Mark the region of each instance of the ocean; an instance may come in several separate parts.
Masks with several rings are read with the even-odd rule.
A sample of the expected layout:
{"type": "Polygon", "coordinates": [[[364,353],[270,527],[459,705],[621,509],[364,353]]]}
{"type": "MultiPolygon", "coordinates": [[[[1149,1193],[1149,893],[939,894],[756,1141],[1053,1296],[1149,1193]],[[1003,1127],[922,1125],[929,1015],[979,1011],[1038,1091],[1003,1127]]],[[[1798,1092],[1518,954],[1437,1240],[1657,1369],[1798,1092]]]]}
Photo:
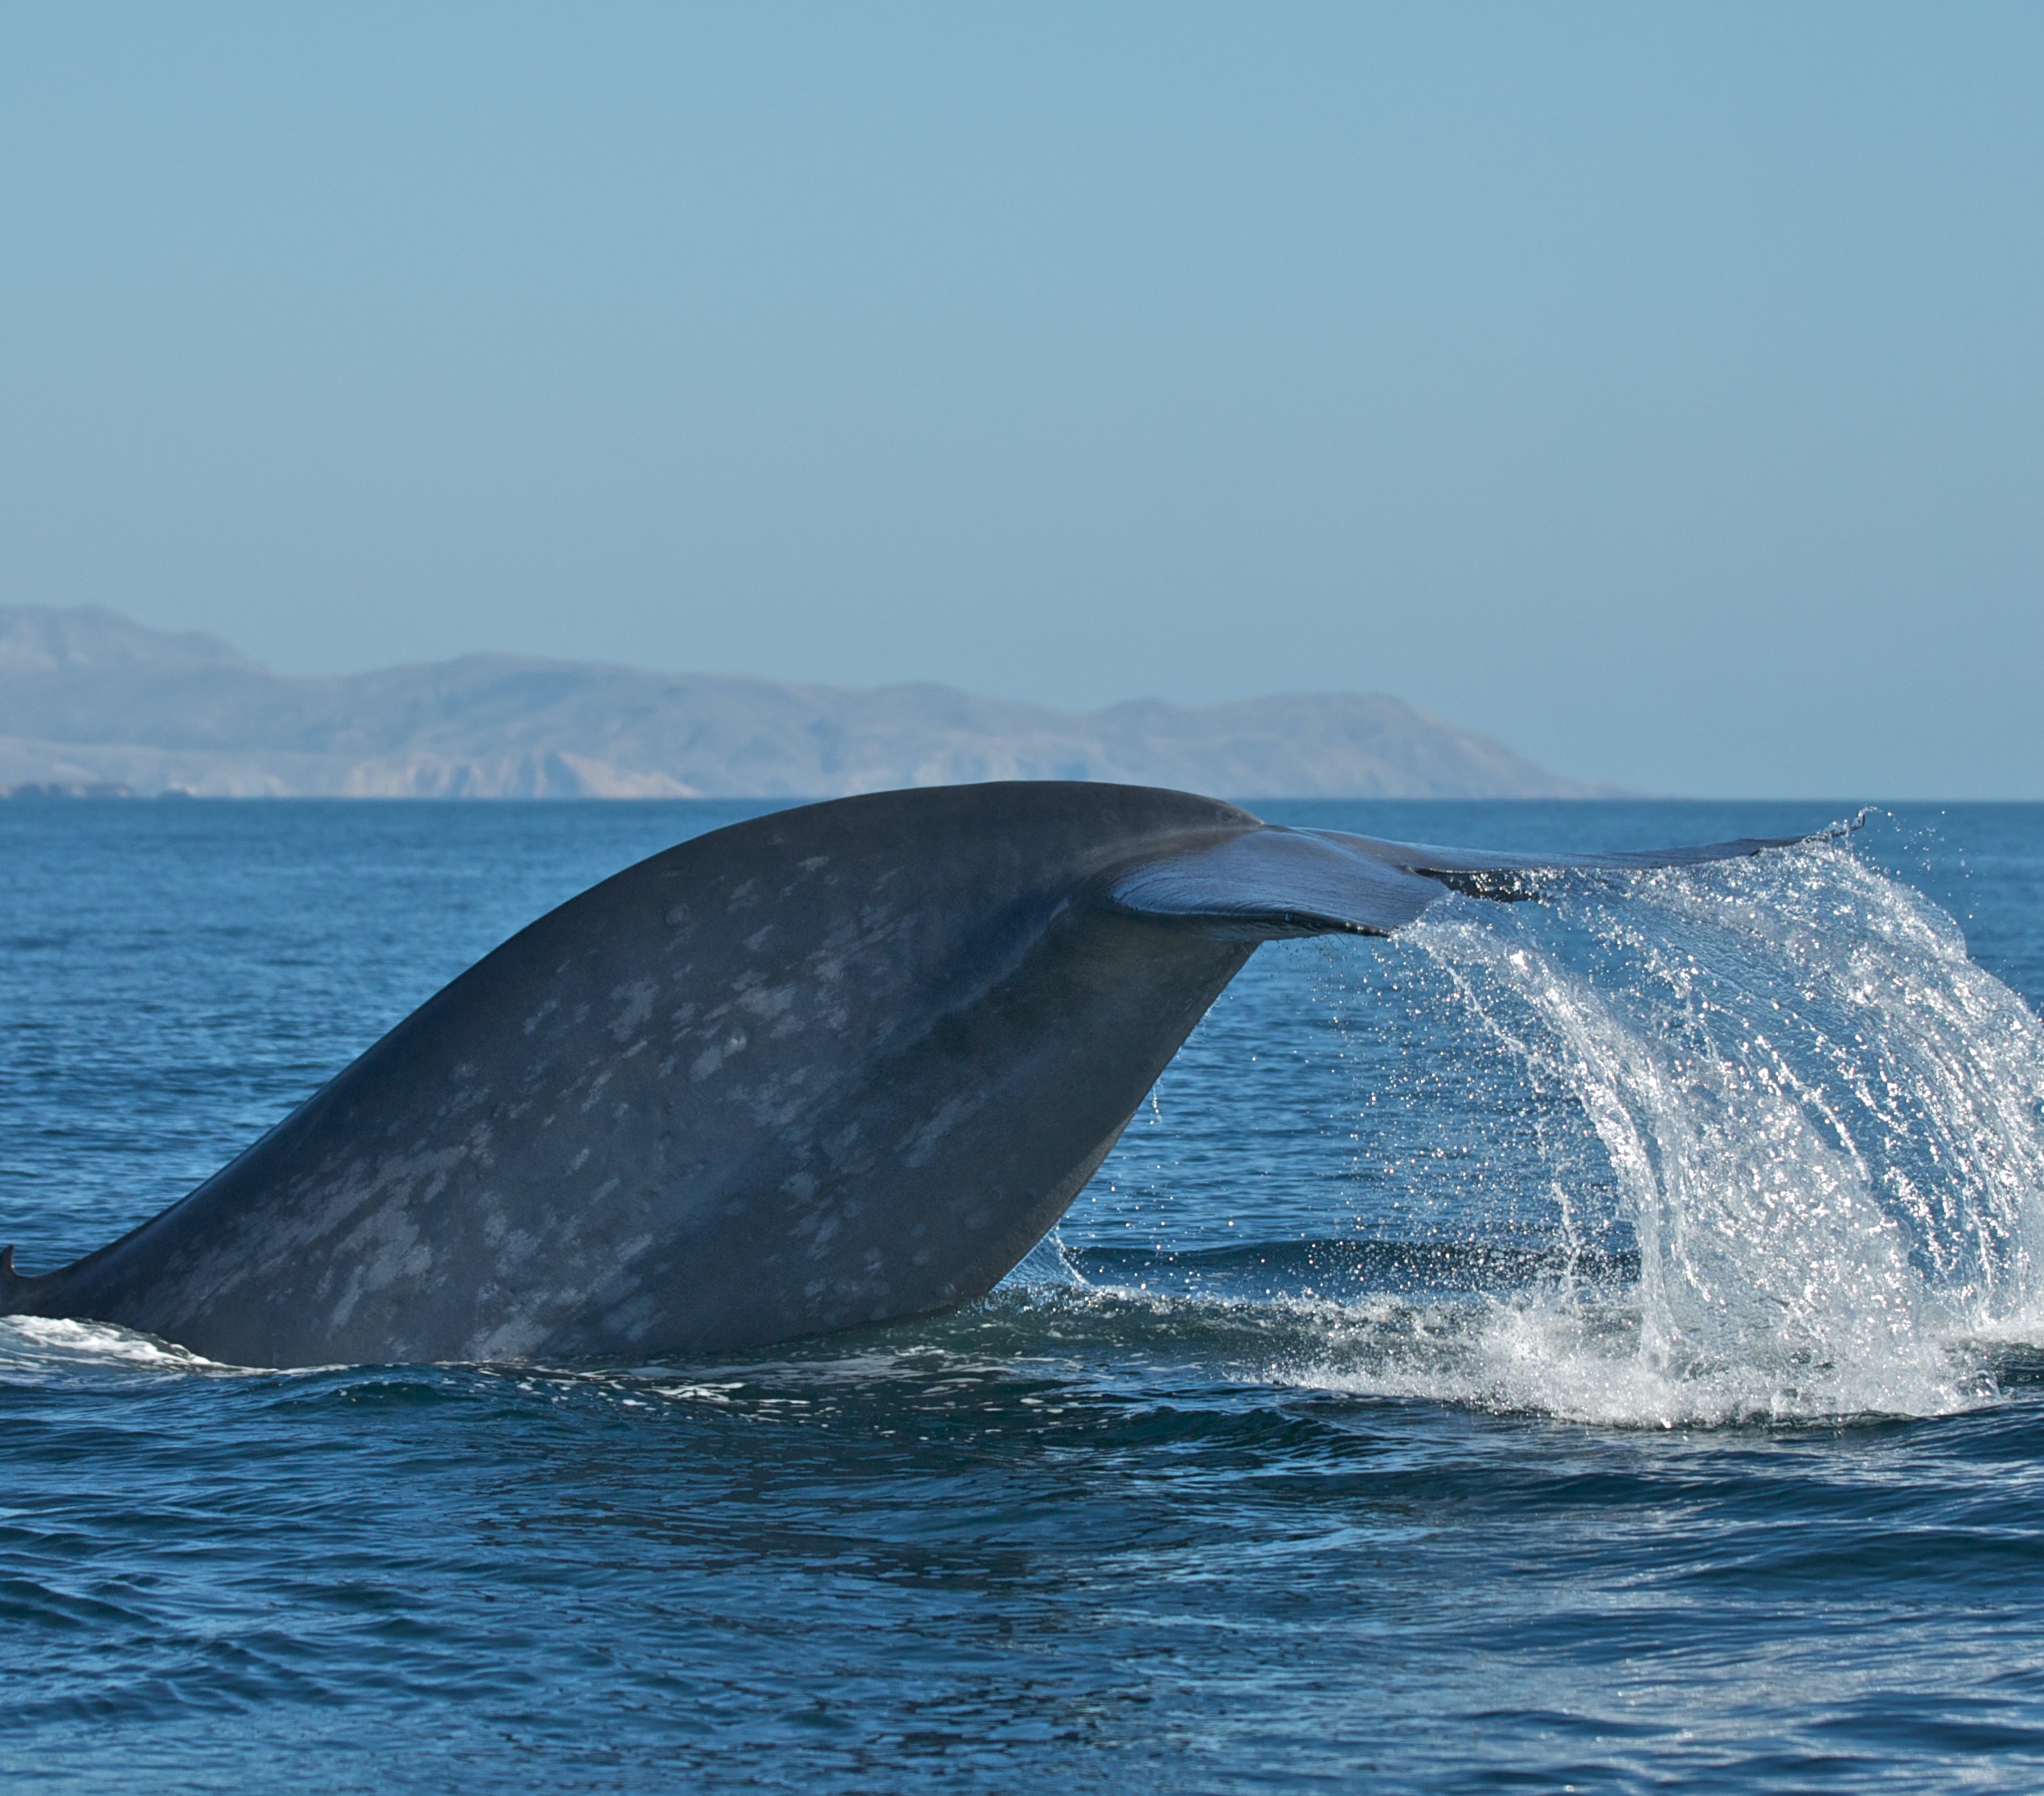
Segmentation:
{"type": "MultiPolygon", "coordinates": [[[[1686,872],[1558,880],[1538,904],[1448,898],[1399,937],[1265,945],[1186,1045],[1059,1230],[991,1297],[949,1314],[727,1359],[246,1371],[96,1324],[0,1320],[0,1774],[10,1787],[89,1790],[2034,1790],[2044,1782],[2044,806],[1877,809],[1853,839],[1686,872]]],[[[631,861],[764,805],[55,802],[0,805],[0,1235],[34,1272],[98,1245],[182,1195],[461,969],[535,915],[631,861]]],[[[1272,820],[1494,847],[1616,847],[1816,830],[1850,814],[1845,804],[1319,802],[1251,806],[1272,820]]]]}

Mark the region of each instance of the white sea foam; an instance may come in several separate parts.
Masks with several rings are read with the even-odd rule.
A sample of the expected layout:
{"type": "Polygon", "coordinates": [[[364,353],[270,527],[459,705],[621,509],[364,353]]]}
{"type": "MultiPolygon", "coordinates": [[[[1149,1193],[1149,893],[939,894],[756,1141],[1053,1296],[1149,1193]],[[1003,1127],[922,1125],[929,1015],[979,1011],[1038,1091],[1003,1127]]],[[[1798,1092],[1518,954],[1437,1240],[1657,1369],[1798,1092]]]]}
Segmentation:
{"type": "Polygon", "coordinates": [[[53,1372],[96,1369],[127,1369],[165,1372],[221,1372],[231,1370],[173,1344],[106,1322],[18,1315],[0,1318],[0,1377],[43,1377],[53,1372]]]}

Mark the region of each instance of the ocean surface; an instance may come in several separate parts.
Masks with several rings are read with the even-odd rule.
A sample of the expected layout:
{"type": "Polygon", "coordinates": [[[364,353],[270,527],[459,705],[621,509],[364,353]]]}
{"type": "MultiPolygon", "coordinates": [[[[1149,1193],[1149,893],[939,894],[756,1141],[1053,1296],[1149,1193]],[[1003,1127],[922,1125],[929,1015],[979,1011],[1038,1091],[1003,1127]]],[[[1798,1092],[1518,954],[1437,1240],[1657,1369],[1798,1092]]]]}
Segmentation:
{"type": "MultiPolygon", "coordinates": [[[[1059,1231],[990,1298],[949,1315],[727,1360],[244,1371],[99,1325],[0,1320],[0,1782],[90,1790],[2038,1790],[2044,1780],[2044,806],[1877,810],[1856,838],[1691,872],[1557,882],[1541,904],[1448,899],[1398,939],[1266,945],[1179,1056],[1059,1231]]],[[[37,1271],[97,1245],[182,1195],[463,966],[543,910],[639,857],[763,806],[52,802],[0,805],[0,1235],[37,1271]]],[[[1845,805],[1317,803],[1259,806],[1273,819],[1493,847],[1625,847],[1820,828],[1845,805]]]]}

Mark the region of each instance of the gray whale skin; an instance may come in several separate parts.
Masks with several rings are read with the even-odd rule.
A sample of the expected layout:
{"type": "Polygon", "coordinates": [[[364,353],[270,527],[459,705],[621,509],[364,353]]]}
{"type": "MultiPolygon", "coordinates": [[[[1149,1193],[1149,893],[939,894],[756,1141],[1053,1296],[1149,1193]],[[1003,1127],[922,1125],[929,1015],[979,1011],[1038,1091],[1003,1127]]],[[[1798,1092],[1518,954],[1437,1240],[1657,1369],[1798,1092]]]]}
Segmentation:
{"type": "Polygon", "coordinates": [[[1167,1062],[1261,940],[1335,932],[1388,934],[1452,886],[1489,896],[1527,896],[1535,871],[1687,865],[1778,846],[1755,840],[1653,853],[1527,859],[1271,826],[1226,802],[1174,792],[1088,783],[1022,782],[888,792],[780,811],[688,841],[613,876],[530,925],[439,992],[223,1170],[159,1216],[63,1269],[26,1277],[0,1253],[0,1313],[100,1319],[150,1333],[220,1362],[266,1367],[721,1351],[937,1310],[985,1293],[1049,1230],[1092,1175],[1167,1062]]]}

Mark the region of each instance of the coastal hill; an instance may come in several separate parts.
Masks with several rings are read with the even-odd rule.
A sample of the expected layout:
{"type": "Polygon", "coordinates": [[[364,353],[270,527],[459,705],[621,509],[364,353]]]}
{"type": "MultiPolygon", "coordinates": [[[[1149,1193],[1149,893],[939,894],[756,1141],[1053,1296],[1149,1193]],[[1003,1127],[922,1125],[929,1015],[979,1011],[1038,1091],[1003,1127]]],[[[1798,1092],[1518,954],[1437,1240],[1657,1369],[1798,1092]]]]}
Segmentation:
{"type": "Polygon", "coordinates": [[[1492,739],[1382,695],[1296,693],[1197,708],[1141,699],[1081,715],[923,683],[860,690],[488,654],[338,677],[281,677],[207,635],[158,633],[106,609],[0,607],[0,795],[466,797],[826,797],[898,786],[1013,778],[1077,778],[1165,785],[1236,797],[1579,798],[1601,790],[1551,775],[1492,739]]]}

